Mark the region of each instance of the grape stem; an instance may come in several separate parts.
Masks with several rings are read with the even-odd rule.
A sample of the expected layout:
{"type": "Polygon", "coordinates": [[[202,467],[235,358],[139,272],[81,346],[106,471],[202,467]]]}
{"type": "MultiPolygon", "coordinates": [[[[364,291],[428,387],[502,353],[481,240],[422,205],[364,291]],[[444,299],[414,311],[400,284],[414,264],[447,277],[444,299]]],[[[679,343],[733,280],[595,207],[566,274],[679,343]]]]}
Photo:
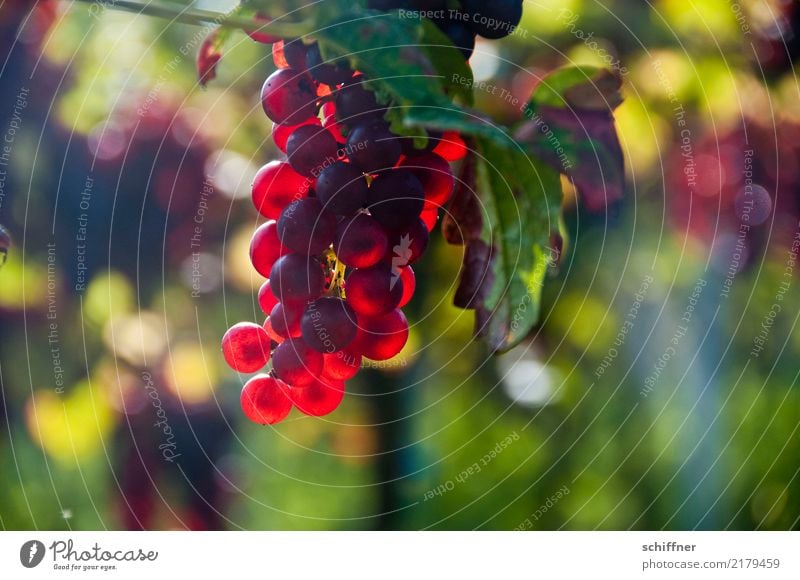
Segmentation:
{"type": "Polygon", "coordinates": [[[195,25],[206,25],[210,24],[224,27],[244,29],[282,37],[296,37],[303,36],[308,33],[308,27],[305,23],[282,22],[278,20],[263,23],[256,27],[252,19],[237,14],[241,9],[241,5],[226,13],[204,10],[149,0],[145,2],[139,2],[131,0],[110,0],[100,3],[96,0],[77,0],[77,2],[90,4],[103,10],[108,9],[114,9],[163,18],[169,19],[174,22],[179,22],[195,25]]]}

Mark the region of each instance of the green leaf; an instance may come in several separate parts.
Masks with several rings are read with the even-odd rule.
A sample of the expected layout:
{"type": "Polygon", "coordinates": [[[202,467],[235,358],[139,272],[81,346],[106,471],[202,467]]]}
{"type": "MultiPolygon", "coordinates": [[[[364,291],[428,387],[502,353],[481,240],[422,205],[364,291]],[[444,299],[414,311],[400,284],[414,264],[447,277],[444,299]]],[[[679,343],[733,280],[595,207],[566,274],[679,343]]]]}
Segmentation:
{"type": "Polygon", "coordinates": [[[458,107],[452,104],[447,106],[427,107],[416,107],[406,112],[405,121],[407,125],[421,125],[433,129],[443,131],[456,131],[464,135],[470,135],[492,140],[499,146],[510,146],[515,142],[504,126],[495,123],[477,111],[458,107]]]}
{"type": "Polygon", "coordinates": [[[459,98],[467,105],[472,105],[474,100],[471,88],[473,80],[473,75],[470,67],[461,52],[453,45],[451,40],[429,19],[422,18],[422,30],[421,45],[436,69],[444,75],[446,87],[449,83],[449,94],[459,98]]]}
{"type": "Polygon", "coordinates": [[[395,14],[368,10],[357,14],[347,14],[316,32],[325,59],[346,57],[350,60],[353,67],[362,71],[370,78],[370,82],[393,96],[399,106],[447,106],[450,102],[444,90],[444,75],[438,72],[420,45],[420,28],[418,20],[402,19],[395,14]]]}
{"type": "Polygon", "coordinates": [[[539,106],[544,106],[558,108],[575,108],[597,110],[612,110],[622,103],[622,97],[620,93],[621,79],[618,75],[607,69],[599,67],[586,65],[565,67],[557,70],[546,77],[536,88],[530,100],[529,107],[534,110],[539,106]]]}
{"type": "Polygon", "coordinates": [[[477,165],[477,186],[484,210],[484,219],[479,237],[468,242],[457,299],[476,310],[476,333],[485,338],[493,351],[502,352],[512,348],[526,337],[538,319],[543,281],[550,263],[548,246],[551,232],[558,231],[562,197],[559,174],[536,158],[530,156],[519,147],[498,145],[493,139],[479,137],[476,141],[478,154],[477,165]]]}

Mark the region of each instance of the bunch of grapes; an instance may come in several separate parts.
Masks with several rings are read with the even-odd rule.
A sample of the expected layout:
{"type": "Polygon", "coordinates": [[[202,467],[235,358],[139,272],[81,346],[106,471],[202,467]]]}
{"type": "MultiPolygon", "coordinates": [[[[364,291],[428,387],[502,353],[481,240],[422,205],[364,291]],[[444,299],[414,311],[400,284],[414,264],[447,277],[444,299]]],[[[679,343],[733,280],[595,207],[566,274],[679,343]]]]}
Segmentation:
{"type": "Polygon", "coordinates": [[[234,325],[223,337],[222,348],[228,364],[238,372],[260,372],[271,360],[271,372],[253,377],[244,386],[240,400],[245,415],[258,424],[275,424],[286,417],[293,406],[308,415],[323,416],[335,410],[343,399],[346,381],[356,376],[364,357],[380,362],[398,355],[408,340],[409,324],[402,310],[415,293],[415,276],[411,265],[423,256],[440,209],[449,199],[455,183],[450,163],[466,155],[465,144],[456,133],[433,134],[422,149],[414,138],[393,134],[384,118],[392,103],[379,103],[367,77],[351,69],[346,59],[324,60],[317,43],[307,44],[299,39],[279,39],[258,32],[250,34],[256,41],[272,43],[277,70],[266,79],[261,92],[262,107],[273,124],[273,139],[287,159],[268,163],[257,172],[252,188],[253,205],[267,221],[254,232],[249,253],[254,268],[267,279],[258,293],[259,306],[267,317],[263,325],[245,322],[234,325]]]}

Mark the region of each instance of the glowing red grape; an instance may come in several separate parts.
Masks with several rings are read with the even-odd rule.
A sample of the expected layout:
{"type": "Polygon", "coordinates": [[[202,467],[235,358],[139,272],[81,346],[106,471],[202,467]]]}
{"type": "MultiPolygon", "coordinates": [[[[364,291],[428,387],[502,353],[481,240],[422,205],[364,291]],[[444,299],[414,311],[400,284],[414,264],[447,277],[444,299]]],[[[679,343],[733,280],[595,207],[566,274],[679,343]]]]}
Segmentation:
{"type": "Polygon", "coordinates": [[[369,318],[365,317],[359,317],[359,334],[356,340],[355,348],[362,352],[363,356],[376,361],[387,360],[397,355],[406,344],[409,334],[409,327],[407,319],[400,309],[395,309],[387,315],[369,318]]]}
{"type": "Polygon", "coordinates": [[[316,115],[317,109],[316,101],[317,99],[315,83],[306,73],[289,68],[276,70],[266,80],[262,88],[261,97],[262,106],[266,114],[272,121],[282,124],[297,125],[316,115]]]}
{"type": "Polygon", "coordinates": [[[345,385],[343,381],[337,381],[329,379],[316,379],[303,389],[290,389],[290,397],[295,406],[302,412],[307,415],[320,417],[329,414],[335,410],[341,403],[343,399],[345,390],[345,385]]]}
{"type": "Polygon", "coordinates": [[[282,256],[290,252],[280,243],[277,232],[277,226],[276,222],[271,220],[261,225],[256,231],[251,239],[250,250],[250,259],[255,269],[264,277],[269,277],[272,268],[275,262],[282,256]]]}
{"type": "Polygon", "coordinates": [[[467,150],[466,144],[457,132],[451,131],[445,131],[439,139],[439,142],[433,150],[433,152],[450,162],[456,161],[466,156],[467,150]]]}
{"type": "Polygon", "coordinates": [[[311,186],[311,181],[295,172],[287,162],[272,161],[261,168],[256,174],[252,187],[252,198],[254,206],[263,216],[269,219],[277,219],[288,204],[295,200],[307,197],[311,186]]]}
{"type": "Polygon", "coordinates": [[[376,264],[385,256],[387,250],[388,238],[379,223],[365,213],[360,213],[347,220],[341,221],[337,228],[335,246],[337,258],[347,266],[358,268],[366,268],[376,264]]]}
{"type": "Polygon", "coordinates": [[[400,278],[402,282],[403,290],[403,294],[399,304],[398,303],[398,308],[402,308],[409,303],[415,291],[416,285],[414,272],[410,266],[400,268],[400,278]]]}
{"type": "Polygon", "coordinates": [[[273,308],[278,302],[277,298],[273,294],[269,285],[269,280],[266,280],[259,289],[258,296],[258,300],[259,306],[263,313],[268,316],[273,308]]]}
{"type": "Polygon", "coordinates": [[[346,279],[345,286],[347,303],[359,314],[367,316],[376,316],[386,314],[396,308],[402,298],[403,288],[399,273],[394,274],[390,265],[380,264],[369,268],[354,269],[346,279]]]}
{"type": "Polygon", "coordinates": [[[331,354],[323,353],[324,365],[322,373],[322,378],[345,381],[354,377],[360,369],[362,361],[362,356],[350,347],[331,354]]]}
{"type": "Polygon", "coordinates": [[[435,153],[425,153],[425,154],[404,158],[399,167],[407,167],[417,178],[423,186],[425,201],[425,207],[429,209],[437,209],[448,201],[452,193],[455,182],[451,167],[447,161],[435,153]]]}
{"type": "Polygon", "coordinates": [[[292,403],[289,394],[289,387],[277,379],[265,374],[260,374],[247,381],[242,390],[240,398],[241,407],[246,417],[255,423],[263,425],[275,424],[285,419],[291,411],[292,403]]]}
{"type": "Polygon", "coordinates": [[[265,330],[257,324],[246,322],[240,322],[231,327],[224,335],[222,339],[222,351],[227,364],[236,371],[244,373],[251,373],[262,369],[270,359],[270,340],[265,330]]]}

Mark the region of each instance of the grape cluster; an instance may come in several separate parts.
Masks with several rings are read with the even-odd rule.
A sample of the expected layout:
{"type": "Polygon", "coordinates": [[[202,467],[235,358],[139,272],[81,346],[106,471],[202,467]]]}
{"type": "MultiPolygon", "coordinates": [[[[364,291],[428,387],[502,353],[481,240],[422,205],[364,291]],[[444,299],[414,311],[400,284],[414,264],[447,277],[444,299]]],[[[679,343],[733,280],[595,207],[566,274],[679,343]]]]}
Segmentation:
{"type": "Polygon", "coordinates": [[[266,221],[254,232],[249,253],[254,268],[267,279],[258,293],[258,304],[267,318],[263,325],[242,322],[231,327],[222,339],[223,356],[233,369],[247,373],[260,372],[271,360],[271,372],[250,378],[242,390],[241,403],[245,415],[258,424],[273,424],[285,418],[293,406],[308,415],[319,416],[333,412],[344,398],[345,382],[357,374],[364,358],[381,361],[397,356],[408,340],[409,324],[401,308],[410,301],[416,287],[412,266],[424,253],[441,206],[449,200],[455,182],[449,163],[465,155],[465,146],[457,134],[437,134],[423,150],[415,147],[414,140],[393,134],[383,116],[391,104],[380,104],[364,75],[352,70],[344,60],[325,61],[317,44],[306,44],[298,39],[285,39],[272,45],[277,70],[266,79],[261,92],[262,107],[273,124],[273,141],[287,158],[269,162],[257,172],[252,187],[252,202],[266,221]]]}

